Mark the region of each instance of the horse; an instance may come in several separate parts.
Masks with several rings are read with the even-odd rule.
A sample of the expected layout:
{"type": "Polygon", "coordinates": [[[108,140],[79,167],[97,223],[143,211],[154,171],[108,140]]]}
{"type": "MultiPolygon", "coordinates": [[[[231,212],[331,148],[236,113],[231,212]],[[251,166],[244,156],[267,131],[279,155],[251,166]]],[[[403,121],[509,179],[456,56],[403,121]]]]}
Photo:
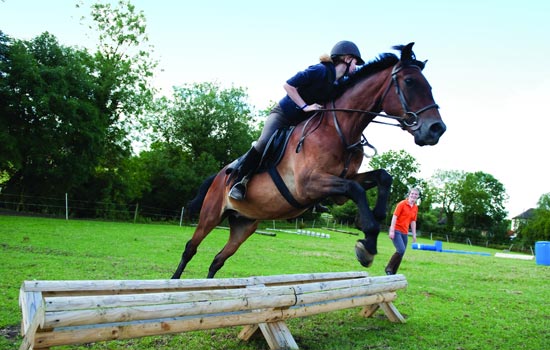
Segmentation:
{"type": "Polygon", "coordinates": [[[227,217],[230,230],[228,241],[221,251],[215,256],[209,268],[207,278],[213,278],[224,264],[255,231],[262,220],[288,219],[297,217],[319,201],[331,197],[338,206],[351,199],[358,206],[359,222],[365,238],[357,241],[355,245],[356,258],[363,267],[371,267],[377,252],[377,238],[380,231],[380,224],[385,218],[392,180],[391,175],[383,169],[358,173],[364,154],[363,146],[370,145],[363,134],[366,127],[378,116],[393,119],[392,123],[384,123],[398,126],[412,134],[417,145],[436,145],[446,128],[433,97],[430,85],[422,73],[425,63],[417,60],[412,48],[414,43],[392,47],[400,53],[400,57],[391,53],[384,53],[360,68],[343,83],[338,94],[317,113],[295,127],[286,142],[286,148],[277,165],[272,168],[278,177],[266,172],[257,173],[249,180],[246,198],[239,202],[227,196],[232,184],[228,177],[228,165],[205,181],[188,207],[200,208],[199,220],[192,237],[186,244],[179,264],[171,279],[179,279],[187,265],[196,253],[201,241],[227,217]],[[377,186],[377,201],[371,210],[364,191],[377,186]]]}

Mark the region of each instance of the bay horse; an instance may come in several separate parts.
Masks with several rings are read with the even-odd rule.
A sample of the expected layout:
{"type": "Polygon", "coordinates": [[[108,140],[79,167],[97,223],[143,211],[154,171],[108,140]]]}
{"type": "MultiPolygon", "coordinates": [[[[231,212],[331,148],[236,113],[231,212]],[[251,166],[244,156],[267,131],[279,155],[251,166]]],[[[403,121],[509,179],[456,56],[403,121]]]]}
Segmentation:
{"type": "Polygon", "coordinates": [[[215,257],[209,268],[207,278],[213,278],[223,265],[256,230],[260,221],[295,218],[323,199],[331,196],[339,206],[350,199],[357,204],[360,226],[366,238],[356,241],[355,251],[358,261],[365,267],[370,267],[377,252],[377,238],[380,231],[380,223],[385,217],[392,179],[391,175],[382,169],[358,173],[364,155],[363,146],[368,143],[362,134],[365,129],[378,115],[396,120],[396,125],[412,134],[417,145],[435,145],[446,129],[433,98],[430,84],[422,73],[425,63],[417,60],[412,50],[413,43],[392,47],[400,52],[400,57],[387,52],[362,67],[342,85],[342,91],[321,111],[295,127],[287,142],[286,150],[275,169],[284,185],[280,188],[267,172],[255,174],[249,181],[246,198],[242,201],[235,201],[227,195],[232,185],[226,167],[203,183],[196,198],[190,202],[189,211],[200,207],[199,221],[192,237],[186,244],[179,265],[172,278],[180,278],[186,266],[196,253],[197,248],[206,236],[227,217],[230,228],[229,241],[215,257]],[[365,191],[377,186],[377,199],[374,208],[370,210],[365,191]]]}

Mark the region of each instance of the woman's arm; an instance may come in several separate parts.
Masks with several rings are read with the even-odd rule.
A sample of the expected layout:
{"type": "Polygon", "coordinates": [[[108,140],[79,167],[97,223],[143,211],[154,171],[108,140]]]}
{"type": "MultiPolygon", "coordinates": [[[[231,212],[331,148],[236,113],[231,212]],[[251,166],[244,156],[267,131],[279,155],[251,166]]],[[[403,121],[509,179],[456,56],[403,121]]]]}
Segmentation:
{"type": "Polygon", "coordinates": [[[389,238],[393,240],[395,236],[395,228],[397,217],[398,216],[394,215],[392,217],[391,224],[389,230],[389,238]]]}
{"type": "Polygon", "coordinates": [[[300,95],[296,87],[293,86],[287,83],[285,83],[283,87],[286,92],[293,102],[304,111],[307,112],[313,111],[322,108],[322,106],[316,103],[310,104],[312,105],[307,105],[307,104],[300,95]]]}

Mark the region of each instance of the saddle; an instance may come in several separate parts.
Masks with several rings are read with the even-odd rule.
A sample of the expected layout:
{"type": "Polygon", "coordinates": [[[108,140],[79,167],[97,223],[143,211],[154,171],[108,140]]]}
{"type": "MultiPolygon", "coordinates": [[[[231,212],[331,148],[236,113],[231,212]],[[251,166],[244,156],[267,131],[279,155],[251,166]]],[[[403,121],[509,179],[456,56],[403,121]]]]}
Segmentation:
{"type": "MultiPolygon", "coordinates": [[[[286,149],[289,140],[295,128],[293,125],[293,127],[277,129],[270,138],[263,152],[260,163],[255,173],[262,173],[268,171],[269,168],[277,166],[280,162],[286,149]]],[[[242,161],[244,158],[244,154],[227,166],[226,174],[231,174],[231,177],[236,176],[241,166],[242,161]]]]}
{"type": "MultiPolygon", "coordinates": [[[[290,137],[296,128],[293,126],[291,127],[278,129],[270,138],[262,155],[259,167],[255,173],[259,173],[268,172],[279,191],[288,202],[296,208],[303,209],[308,207],[297,202],[288,189],[276,168],[276,167],[281,161],[288,144],[290,137]]],[[[226,174],[230,174],[227,184],[231,182],[233,178],[237,177],[242,161],[244,157],[242,156],[227,166],[226,174]]]]}

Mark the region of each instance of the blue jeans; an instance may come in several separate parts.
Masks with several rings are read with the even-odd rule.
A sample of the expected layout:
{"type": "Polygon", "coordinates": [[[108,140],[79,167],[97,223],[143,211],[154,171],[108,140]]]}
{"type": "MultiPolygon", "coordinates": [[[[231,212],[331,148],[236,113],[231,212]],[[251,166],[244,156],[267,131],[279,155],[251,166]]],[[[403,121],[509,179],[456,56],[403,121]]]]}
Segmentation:
{"type": "Polygon", "coordinates": [[[404,256],[407,245],[408,239],[408,235],[399,231],[395,230],[395,235],[393,240],[392,241],[396,249],[396,251],[399,255],[404,256]]]}

